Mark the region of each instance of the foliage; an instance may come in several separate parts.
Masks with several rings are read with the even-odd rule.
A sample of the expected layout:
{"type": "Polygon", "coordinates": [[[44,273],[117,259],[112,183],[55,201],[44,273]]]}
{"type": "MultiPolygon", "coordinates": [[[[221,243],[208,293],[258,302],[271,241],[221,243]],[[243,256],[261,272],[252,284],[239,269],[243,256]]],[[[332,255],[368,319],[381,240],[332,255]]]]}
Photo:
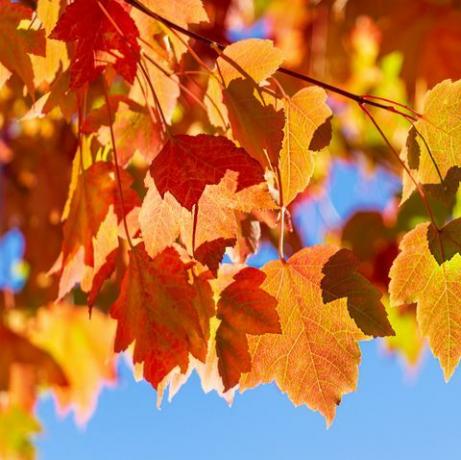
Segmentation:
{"type": "Polygon", "coordinates": [[[168,386],[172,396],[195,370],[206,391],[214,390],[230,402],[236,393],[273,381],[296,405],[304,404],[321,413],[330,425],[343,396],[357,387],[361,341],[383,336],[386,346],[416,365],[426,338],[448,381],[461,359],[461,242],[459,181],[461,177],[461,88],[459,2],[430,0],[373,2],[291,1],[238,2],[211,0],[54,0],[20,1],[0,0],[0,234],[20,231],[25,240],[25,256],[8,253],[7,236],[1,241],[0,368],[0,455],[4,458],[34,458],[31,436],[41,430],[32,412],[41,391],[53,391],[60,411],[74,410],[78,421],[84,424],[93,411],[101,385],[116,382],[116,354],[125,351],[158,393],[159,404],[168,386]],[[291,215],[324,188],[331,165],[336,158],[365,163],[372,174],[380,167],[402,177],[402,190],[383,213],[367,210],[355,213],[327,234],[328,243],[305,248],[291,215]],[[260,17],[268,27],[267,39],[247,38],[229,44],[229,29],[241,23],[243,30],[260,17]],[[247,266],[261,243],[277,247],[279,257],[260,268],[247,266]]]}

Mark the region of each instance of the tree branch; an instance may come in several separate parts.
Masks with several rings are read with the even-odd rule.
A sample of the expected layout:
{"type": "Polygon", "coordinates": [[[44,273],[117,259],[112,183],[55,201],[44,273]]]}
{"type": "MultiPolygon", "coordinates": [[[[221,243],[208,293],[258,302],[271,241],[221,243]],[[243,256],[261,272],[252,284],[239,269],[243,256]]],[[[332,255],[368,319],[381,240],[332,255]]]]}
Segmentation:
{"type": "MultiPolygon", "coordinates": [[[[324,89],[354,101],[361,105],[367,105],[383,109],[403,116],[408,117],[409,115],[402,112],[393,105],[386,104],[377,100],[373,100],[368,96],[359,95],[304,74],[292,70],[284,67],[279,67],[278,72],[308,83],[318,86],[324,89]]],[[[222,44],[196,32],[185,28],[169,20],[154,12],[138,0],[123,0],[128,4],[150,17],[158,21],[173,30],[194,39],[206,44],[213,48],[217,48],[221,50],[225,49],[226,45],[222,44]]],[[[412,110],[410,111],[418,117],[422,116],[412,110]]]]}

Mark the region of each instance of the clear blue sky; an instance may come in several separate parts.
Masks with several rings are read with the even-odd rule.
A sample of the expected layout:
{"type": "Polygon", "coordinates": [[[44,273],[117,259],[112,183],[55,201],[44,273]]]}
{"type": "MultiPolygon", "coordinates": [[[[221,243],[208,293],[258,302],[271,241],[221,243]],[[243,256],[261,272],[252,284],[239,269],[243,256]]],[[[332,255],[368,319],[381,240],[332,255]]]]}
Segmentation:
{"type": "MultiPolygon", "coordinates": [[[[171,403],[165,403],[161,411],[155,408],[155,391],[145,382],[135,383],[129,370],[122,365],[120,369],[120,381],[117,388],[105,390],[102,394],[97,411],[84,430],[77,428],[70,416],[62,420],[56,415],[51,398],[40,401],[38,415],[44,426],[45,433],[38,440],[39,460],[124,460],[128,459],[147,460],[307,459],[348,460],[461,459],[461,371],[457,372],[449,384],[445,384],[438,363],[427,353],[417,378],[409,378],[399,360],[384,353],[378,340],[362,344],[363,355],[358,391],[344,397],[332,427],[327,430],[323,418],[305,407],[294,408],[287,398],[273,385],[265,386],[238,396],[230,409],[216,394],[203,395],[197,377],[192,378],[171,403]]],[[[365,175],[363,171],[345,163],[337,163],[332,172],[328,204],[320,200],[300,208],[295,218],[306,243],[316,243],[327,226],[335,225],[356,208],[383,209],[399,185],[396,179],[379,170],[372,176],[365,175]]],[[[266,256],[273,253],[266,248],[266,256]]]]}

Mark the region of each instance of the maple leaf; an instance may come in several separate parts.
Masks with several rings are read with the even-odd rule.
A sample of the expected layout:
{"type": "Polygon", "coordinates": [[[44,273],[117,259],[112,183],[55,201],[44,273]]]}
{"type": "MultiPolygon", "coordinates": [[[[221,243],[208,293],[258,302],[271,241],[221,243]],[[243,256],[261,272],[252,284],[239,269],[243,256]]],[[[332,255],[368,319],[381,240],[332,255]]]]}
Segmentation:
{"type": "Polygon", "coordinates": [[[116,0],[76,0],[67,7],[49,37],[67,42],[77,42],[71,65],[71,75],[70,88],[76,89],[94,80],[105,68],[107,59],[111,59],[114,67],[128,82],[133,83],[140,57],[140,48],[137,41],[139,34],[137,27],[123,6],[116,0]]]}
{"type": "MultiPolygon", "coordinates": [[[[74,191],[71,196],[70,206],[63,228],[62,261],[62,266],[66,265],[69,260],[76,255],[80,247],[84,247],[84,263],[89,266],[94,266],[94,240],[102,223],[108,214],[111,205],[119,221],[138,205],[138,197],[135,191],[130,188],[132,180],[129,174],[124,171],[120,171],[121,185],[124,197],[123,208],[117,188],[114,170],[114,166],[110,163],[100,161],[93,163],[90,167],[79,174],[74,191]]],[[[107,252],[111,252],[114,248],[113,244],[107,252]]]]}
{"type": "MultiPolygon", "coordinates": [[[[461,80],[454,82],[446,80],[437,85],[425,95],[422,116],[415,124],[415,128],[410,129],[406,145],[402,153],[403,159],[407,158],[415,179],[422,184],[439,184],[442,179],[446,179],[449,171],[461,163],[461,130],[457,114],[461,109],[461,80]]],[[[414,185],[405,172],[404,177],[404,190],[402,200],[406,200],[414,189],[414,185]]]]}
{"type": "Polygon", "coordinates": [[[40,424],[33,415],[18,407],[11,406],[5,409],[3,407],[0,411],[0,458],[9,459],[31,460],[35,459],[35,452],[33,442],[33,437],[42,431],[40,424]]]}
{"type": "Polygon", "coordinates": [[[317,246],[299,251],[287,261],[276,261],[268,263],[263,269],[267,277],[261,288],[276,298],[278,303],[277,310],[281,322],[282,335],[269,334],[249,340],[252,370],[241,378],[240,387],[243,390],[274,381],[282,391],[287,393],[294,405],[305,404],[321,412],[329,425],[334,418],[336,405],[340,403],[342,395],[354,390],[357,383],[360,352],[357,341],[365,337],[350,316],[347,304],[347,296],[325,303],[322,282],[325,276],[322,269],[336,253],[336,249],[329,246],[317,246]]]}
{"type": "MultiPolygon", "coordinates": [[[[124,96],[116,95],[110,97],[109,101],[111,113],[115,113],[115,118],[112,123],[112,127],[116,141],[119,165],[125,167],[137,151],[145,158],[149,164],[164,145],[163,132],[157,113],[151,109],[140,105],[124,96]]],[[[88,113],[82,126],[82,132],[88,134],[99,131],[98,138],[101,144],[109,144],[111,140],[109,126],[111,121],[108,115],[107,103],[88,113]]]]}
{"type": "MultiPolygon", "coordinates": [[[[227,240],[236,239],[237,244],[235,251],[242,256],[243,261],[251,251],[246,250],[245,246],[251,246],[250,240],[254,237],[251,229],[245,229],[245,219],[252,211],[260,209],[272,209],[276,207],[268,191],[266,183],[262,183],[237,192],[237,174],[232,171],[228,171],[222,180],[217,185],[207,185],[203,194],[198,203],[198,207],[196,235],[196,249],[206,243],[222,238],[227,240]]],[[[190,254],[193,252],[191,236],[193,234],[194,218],[189,212],[183,212],[180,220],[181,236],[190,254]]]]}
{"type": "Polygon", "coordinates": [[[79,424],[86,423],[94,411],[98,395],[104,385],[114,384],[116,378],[115,363],[115,358],[112,351],[115,328],[113,322],[105,315],[97,310],[93,312],[91,320],[89,322],[86,308],[63,304],[57,304],[40,309],[31,336],[33,342],[48,352],[63,369],[70,384],[64,388],[55,387],[54,392],[60,411],[64,413],[71,409],[75,410],[76,419],[79,424]]]}
{"type": "Polygon", "coordinates": [[[124,351],[134,340],[133,362],[144,363],[144,376],[155,388],[172,369],[179,365],[183,373],[187,370],[189,353],[201,360],[205,360],[207,343],[203,335],[198,312],[194,305],[195,291],[193,287],[188,281],[188,266],[182,262],[177,252],[172,248],[167,248],[153,259],[146,254],[143,243],[139,244],[131,250],[128,268],[123,279],[119,297],[110,310],[111,316],[118,321],[115,342],[115,352],[124,351]]]}
{"type": "Polygon", "coordinates": [[[305,189],[309,182],[313,172],[314,166],[313,154],[311,144],[317,130],[323,127],[325,123],[332,115],[331,111],[326,104],[326,94],[324,90],[318,87],[310,87],[301,90],[291,97],[285,100],[285,122],[283,143],[279,161],[279,165],[284,204],[286,206],[293,201],[296,196],[305,189]]]}
{"type": "MultiPolygon", "coordinates": [[[[32,66],[33,66],[35,85],[39,84],[43,82],[52,83],[61,66],[64,69],[68,68],[69,62],[66,46],[66,44],[55,40],[46,39],[45,46],[46,50],[43,56],[31,56],[32,66]]],[[[61,0],[37,0],[36,14],[42,23],[45,30],[46,35],[49,35],[57,22],[59,17],[61,0]]]]}
{"type": "Polygon", "coordinates": [[[171,246],[178,237],[180,232],[180,222],[181,206],[169,192],[166,192],[162,199],[150,175],[148,174],[145,181],[148,189],[143,201],[139,215],[139,223],[145,246],[146,252],[153,258],[166,248],[167,246],[171,246]]]}
{"type": "MultiPolygon", "coordinates": [[[[216,266],[216,261],[221,259],[225,248],[237,244],[237,250],[246,258],[251,251],[245,250],[246,242],[253,237],[252,231],[245,228],[245,216],[250,212],[257,209],[274,209],[276,205],[271,198],[265,182],[237,192],[237,173],[229,170],[218,185],[207,185],[198,203],[195,258],[209,266],[213,271],[216,266]],[[217,249],[215,255],[210,252],[211,248],[217,249]]],[[[153,258],[166,247],[172,245],[180,235],[189,253],[193,256],[192,239],[194,217],[182,207],[168,191],[162,199],[149,173],[144,181],[148,187],[139,215],[139,223],[145,245],[146,251],[153,258]]]]}
{"type": "Polygon", "coordinates": [[[0,391],[5,391],[9,389],[10,385],[10,381],[12,366],[17,365],[32,368],[36,378],[36,383],[40,383],[48,385],[55,385],[64,387],[68,385],[68,380],[62,369],[49,353],[33,344],[25,337],[16,333],[6,326],[0,323],[0,342],[2,345],[2,352],[0,356],[0,391]]]}
{"type": "Polygon", "coordinates": [[[195,251],[194,255],[197,260],[208,267],[216,277],[218,269],[221,261],[224,255],[226,248],[235,246],[236,242],[235,238],[218,238],[211,241],[203,242],[195,251]]]}
{"type": "Polygon", "coordinates": [[[80,247],[84,246],[84,258],[87,265],[93,266],[93,238],[96,234],[109,209],[109,205],[114,204],[115,188],[115,182],[112,176],[113,167],[110,163],[104,162],[96,162],[86,170],[82,172],[78,178],[77,184],[72,197],[68,216],[63,226],[63,244],[62,248],[63,258],[63,266],[73,256],[74,256],[80,247]]]}
{"type": "Polygon", "coordinates": [[[21,20],[30,20],[34,11],[22,5],[13,3],[8,0],[0,0],[0,63],[4,66],[11,72],[17,74],[26,85],[28,93],[33,96],[34,92],[34,77],[31,59],[28,53],[44,56],[45,50],[45,37],[43,29],[39,31],[31,30],[17,30],[21,20]]]}
{"type": "MultiPolygon", "coordinates": [[[[422,335],[428,338],[431,349],[434,354],[439,360],[446,380],[450,379],[461,358],[461,310],[460,306],[461,288],[461,257],[458,246],[456,255],[452,252],[439,263],[430,248],[435,246],[444,247],[444,243],[451,238],[449,229],[444,236],[439,236],[439,232],[431,230],[430,224],[426,223],[419,225],[403,237],[400,246],[401,252],[395,260],[390,271],[391,282],[389,288],[391,304],[395,306],[411,303],[417,303],[417,319],[422,335]]],[[[458,231],[460,222],[456,224],[458,231]]]]}
{"type": "Polygon", "coordinates": [[[219,69],[219,73],[222,77],[226,86],[230,84],[232,80],[240,78],[251,78],[254,82],[259,83],[273,75],[283,62],[284,58],[282,51],[274,47],[272,41],[252,38],[239,41],[227,46],[220,57],[218,57],[216,64],[219,69]]]}
{"type": "Polygon", "coordinates": [[[276,309],[277,302],[275,298],[260,287],[266,277],[264,273],[254,268],[244,268],[233,277],[234,281],[221,292],[217,307],[217,316],[221,321],[216,333],[216,346],[218,361],[218,368],[224,384],[224,392],[238,384],[241,374],[251,370],[251,359],[248,348],[247,334],[260,335],[267,333],[272,333],[276,334],[281,332],[280,324],[276,309]]]}
{"type": "Polygon", "coordinates": [[[254,85],[248,80],[237,79],[232,81],[229,85],[223,92],[223,99],[226,106],[234,137],[245,150],[262,165],[266,167],[277,164],[278,156],[282,144],[284,120],[283,111],[276,111],[273,106],[260,101],[254,94],[255,89],[254,85]]]}
{"type": "Polygon", "coordinates": [[[246,151],[238,147],[225,137],[201,134],[196,136],[178,135],[170,138],[160,153],[152,162],[150,172],[162,198],[168,190],[184,208],[191,210],[198,202],[207,184],[217,184],[224,176],[228,169],[239,173],[236,192],[264,181],[263,170],[259,163],[250,157],[246,151]]]}

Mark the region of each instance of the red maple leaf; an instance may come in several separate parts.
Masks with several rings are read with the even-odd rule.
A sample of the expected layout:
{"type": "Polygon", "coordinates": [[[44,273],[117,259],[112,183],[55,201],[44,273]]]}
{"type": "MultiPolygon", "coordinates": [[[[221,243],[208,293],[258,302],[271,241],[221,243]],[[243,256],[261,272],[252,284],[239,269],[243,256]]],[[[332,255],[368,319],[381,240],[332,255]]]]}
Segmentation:
{"type": "Polygon", "coordinates": [[[182,262],[178,253],[172,248],[167,248],[152,260],[145,251],[144,245],[141,243],[130,251],[129,266],[122,282],[120,295],[111,310],[111,316],[118,321],[115,342],[115,352],[125,350],[135,340],[133,359],[135,363],[144,362],[144,377],[156,388],[163,378],[178,365],[183,373],[187,370],[190,353],[204,362],[206,355],[207,343],[203,334],[199,315],[194,304],[196,293],[193,287],[188,281],[188,266],[182,262]]]}
{"type": "Polygon", "coordinates": [[[260,164],[248,155],[244,149],[238,147],[231,141],[224,137],[201,134],[196,136],[178,135],[170,139],[159,154],[151,164],[150,172],[155,181],[158,190],[162,197],[168,191],[173,194],[181,205],[190,210],[199,200],[207,184],[218,184],[228,169],[239,173],[236,192],[248,187],[264,181],[264,171],[260,164]]]}
{"type": "Polygon", "coordinates": [[[112,63],[115,69],[129,82],[133,83],[136,72],[137,64],[140,58],[140,48],[137,42],[139,32],[135,24],[123,6],[117,0],[76,0],[66,8],[49,37],[67,42],[77,42],[71,65],[71,80],[70,87],[76,89],[93,80],[101,73],[108,63],[112,63]]]}

